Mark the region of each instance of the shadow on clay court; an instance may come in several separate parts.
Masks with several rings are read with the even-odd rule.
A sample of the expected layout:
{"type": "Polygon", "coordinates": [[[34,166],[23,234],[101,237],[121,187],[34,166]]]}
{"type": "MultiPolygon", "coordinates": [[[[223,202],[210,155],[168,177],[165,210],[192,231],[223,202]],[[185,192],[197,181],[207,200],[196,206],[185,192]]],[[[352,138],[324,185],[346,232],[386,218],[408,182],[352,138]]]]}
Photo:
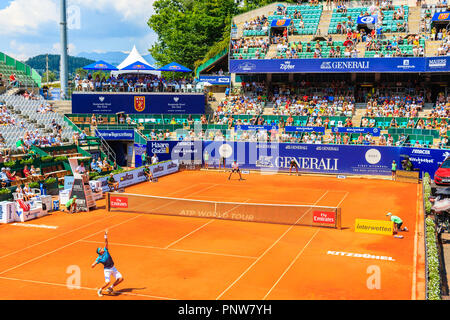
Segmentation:
{"type": "Polygon", "coordinates": [[[114,296],[118,296],[124,293],[133,293],[135,289],[136,290],[143,290],[147,288],[145,287],[143,288],[125,288],[115,291],[110,295],[114,296]]]}

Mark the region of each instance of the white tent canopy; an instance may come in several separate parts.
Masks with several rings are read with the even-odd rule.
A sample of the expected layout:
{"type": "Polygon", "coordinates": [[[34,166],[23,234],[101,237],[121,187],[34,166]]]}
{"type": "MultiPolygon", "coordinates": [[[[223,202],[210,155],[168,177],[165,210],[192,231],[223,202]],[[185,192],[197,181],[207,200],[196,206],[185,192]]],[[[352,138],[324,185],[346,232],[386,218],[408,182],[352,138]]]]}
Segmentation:
{"type": "MultiPolygon", "coordinates": [[[[111,73],[112,75],[116,75],[130,73],[138,73],[133,71],[125,70],[120,70],[134,63],[140,61],[138,62],[144,63],[153,67],[154,67],[146,61],[138,51],[137,50],[135,45],[132,50],[126,59],[117,67],[120,71],[112,71],[111,73]]],[[[139,71],[139,74],[152,74],[160,76],[161,72],[159,71],[147,70],[146,70],[139,71]]]]}

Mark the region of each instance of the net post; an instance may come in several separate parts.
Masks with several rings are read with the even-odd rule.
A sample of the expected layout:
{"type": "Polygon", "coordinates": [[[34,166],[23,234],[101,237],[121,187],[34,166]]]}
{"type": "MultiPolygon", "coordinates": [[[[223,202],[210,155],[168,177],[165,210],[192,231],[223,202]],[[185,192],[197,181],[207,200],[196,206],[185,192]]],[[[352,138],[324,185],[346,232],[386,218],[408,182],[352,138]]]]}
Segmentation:
{"type": "Polygon", "coordinates": [[[112,211],[109,209],[111,209],[110,204],[110,192],[107,192],[106,203],[106,207],[108,212],[112,211]]]}
{"type": "Polygon", "coordinates": [[[337,219],[336,226],[338,230],[341,230],[341,208],[339,207],[337,208],[336,209],[337,219]]]}

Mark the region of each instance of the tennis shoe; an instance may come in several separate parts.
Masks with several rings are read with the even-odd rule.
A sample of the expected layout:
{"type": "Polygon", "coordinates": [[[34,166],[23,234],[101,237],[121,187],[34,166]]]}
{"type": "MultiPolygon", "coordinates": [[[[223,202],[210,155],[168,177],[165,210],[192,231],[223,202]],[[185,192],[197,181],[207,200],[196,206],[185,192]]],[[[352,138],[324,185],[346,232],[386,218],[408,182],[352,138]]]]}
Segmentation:
{"type": "Polygon", "coordinates": [[[101,297],[103,296],[101,287],[97,292],[98,296],[101,297]]]}
{"type": "Polygon", "coordinates": [[[108,287],[110,288],[107,288],[107,292],[108,294],[112,294],[114,291],[112,287],[108,287]]]}

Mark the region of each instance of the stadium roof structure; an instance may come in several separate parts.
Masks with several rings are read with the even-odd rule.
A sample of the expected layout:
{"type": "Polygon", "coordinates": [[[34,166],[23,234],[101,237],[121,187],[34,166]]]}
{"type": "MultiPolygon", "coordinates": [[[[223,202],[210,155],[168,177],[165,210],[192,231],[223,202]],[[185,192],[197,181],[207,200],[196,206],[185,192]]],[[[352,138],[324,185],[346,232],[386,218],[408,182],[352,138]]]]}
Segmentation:
{"type": "MultiPolygon", "coordinates": [[[[133,73],[138,71],[136,70],[132,71],[124,69],[126,68],[137,62],[143,63],[143,64],[151,66],[142,56],[138,51],[134,45],[133,48],[127,58],[117,67],[120,71],[114,71],[111,73],[116,75],[118,74],[133,73]]],[[[140,70],[139,73],[144,74],[152,74],[160,76],[161,72],[154,70],[140,70]]]]}

